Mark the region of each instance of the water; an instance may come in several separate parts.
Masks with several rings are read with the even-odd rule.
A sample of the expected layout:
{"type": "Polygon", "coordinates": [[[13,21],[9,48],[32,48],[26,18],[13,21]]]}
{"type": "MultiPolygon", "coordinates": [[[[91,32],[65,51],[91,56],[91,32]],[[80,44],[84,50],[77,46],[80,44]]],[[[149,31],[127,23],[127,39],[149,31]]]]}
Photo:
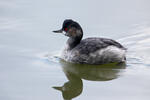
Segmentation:
{"type": "Polygon", "coordinates": [[[150,12],[150,2],[147,0],[128,0],[124,1],[116,0],[111,1],[101,0],[90,1],[80,0],[71,1],[69,0],[54,0],[56,1],[48,0],[42,1],[32,0],[28,1],[22,0],[0,0],[0,66],[0,100],[42,100],[40,99],[49,100],[61,100],[65,99],[67,100],[73,98],[73,100],[114,100],[149,100],[150,98],[150,60],[150,12]],[[126,64],[119,65],[113,64],[108,64],[99,66],[79,65],[73,65],[62,61],[56,58],[65,43],[67,39],[65,36],[50,32],[60,28],[63,20],[67,18],[74,19],[80,23],[84,31],[84,38],[94,36],[98,37],[100,36],[114,39],[118,41],[128,48],[126,64]]]}

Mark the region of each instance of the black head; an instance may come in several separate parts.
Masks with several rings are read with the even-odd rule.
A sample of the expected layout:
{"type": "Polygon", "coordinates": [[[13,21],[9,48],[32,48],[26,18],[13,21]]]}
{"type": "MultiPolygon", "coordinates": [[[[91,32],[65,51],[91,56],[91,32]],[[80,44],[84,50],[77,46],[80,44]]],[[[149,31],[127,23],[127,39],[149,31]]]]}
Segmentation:
{"type": "Polygon", "coordinates": [[[60,30],[54,31],[52,32],[58,33],[62,33],[64,31],[66,36],[73,37],[79,36],[79,35],[83,34],[83,32],[81,26],[76,22],[70,19],[66,19],[63,23],[62,28],[60,30]]]}

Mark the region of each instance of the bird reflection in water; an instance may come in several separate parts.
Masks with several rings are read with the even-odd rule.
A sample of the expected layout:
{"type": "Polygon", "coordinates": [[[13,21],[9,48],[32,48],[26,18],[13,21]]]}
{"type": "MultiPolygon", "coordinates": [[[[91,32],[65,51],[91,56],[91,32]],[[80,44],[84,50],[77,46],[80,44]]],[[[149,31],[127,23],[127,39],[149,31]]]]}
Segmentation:
{"type": "Polygon", "coordinates": [[[123,69],[125,69],[125,63],[114,63],[99,65],[94,65],[78,64],[74,64],[66,62],[62,60],[60,60],[60,63],[64,72],[66,76],[69,81],[65,83],[64,84],[63,86],[53,87],[55,89],[61,91],[63,96],[64,100],[72,100],[72,98],[74,98],[78,96],[82,93],[83,88],[83,84],[82,79],[92,81],[107,81],[115,79],[119,77],[123,69]]]}

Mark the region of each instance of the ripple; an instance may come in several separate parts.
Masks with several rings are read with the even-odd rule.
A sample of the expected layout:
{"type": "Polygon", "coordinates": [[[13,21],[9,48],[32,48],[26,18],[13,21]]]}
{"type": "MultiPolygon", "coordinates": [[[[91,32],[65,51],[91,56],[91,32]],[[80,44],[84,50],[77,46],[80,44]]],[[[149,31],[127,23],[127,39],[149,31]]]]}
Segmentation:
{"type": "Polygon", "coordinates": [[[138,32],[133,35],[119,39],[119,41],[123,43],[128,49],[127,56],[127,61],[129,66],[135,64],[139,66],[139,65],[142,66],[144,65],[146,67],[150,65],[150,51],[149,53],[150,49],[150,43],[149,45],[150,39],[150,27],[146,27],[148,28],[144,28],[138,32]]]}
{"type": "Polygon", "coordinates": [[[47,54],[47,56],[48,60],[55,63],[59,63],[60,57],[60,51],[54,51],[56,52],[51,52],[47,54]]]}
{"type": "Polygon", "coordinates": [[[36,57],[39,58],[39,59],[45,61],[43,62],[48,61],[50,63],[58,63],[60,59],[60,55],[59,51],[54,51],[56,52],[44,52],[36,54],[36,57]]]}
{"type": "Polygon", "coordinates": [[[131,33],[134,34],[120,39],[117,40],[121,42],[122,42],[126,45],[127,43],[127,47],[129,43],[130,44],[131,42],[131,44],[135,43],[135,45],[138,41],[140,43],[144,41],[144,43],[148,43],[146,42],[150,41],[149,37],[150,39],[150,27],[145,27],[145,28],[138,30],[138,28],[135,32],[131,33]]]}

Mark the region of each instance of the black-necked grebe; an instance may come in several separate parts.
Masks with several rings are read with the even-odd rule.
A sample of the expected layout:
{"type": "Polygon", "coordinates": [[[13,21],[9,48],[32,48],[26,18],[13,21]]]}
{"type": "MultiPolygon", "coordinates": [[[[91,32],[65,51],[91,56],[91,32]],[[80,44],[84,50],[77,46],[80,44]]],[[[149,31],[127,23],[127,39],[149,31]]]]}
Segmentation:
{"type": "Polygon", "coordinates": [[[111,39],[102,38],[94,37],[88,38],[81,40],[83,36],[83,32],[81,26],[76,22],[70,19],[68,19],[63,22],[63,24],[62,29],[56,31],[52,31],[56,33],[61,33],[65,32],[65,36],[68,36],[69,38],[67,41],[67,45],[63,51],[61,57],[66,61],[76,63],[94,64],[101,64],[115,62],[124,62],[126,58],[125,59],[126,48],[125,48],[119,43],[111,39]]]}

